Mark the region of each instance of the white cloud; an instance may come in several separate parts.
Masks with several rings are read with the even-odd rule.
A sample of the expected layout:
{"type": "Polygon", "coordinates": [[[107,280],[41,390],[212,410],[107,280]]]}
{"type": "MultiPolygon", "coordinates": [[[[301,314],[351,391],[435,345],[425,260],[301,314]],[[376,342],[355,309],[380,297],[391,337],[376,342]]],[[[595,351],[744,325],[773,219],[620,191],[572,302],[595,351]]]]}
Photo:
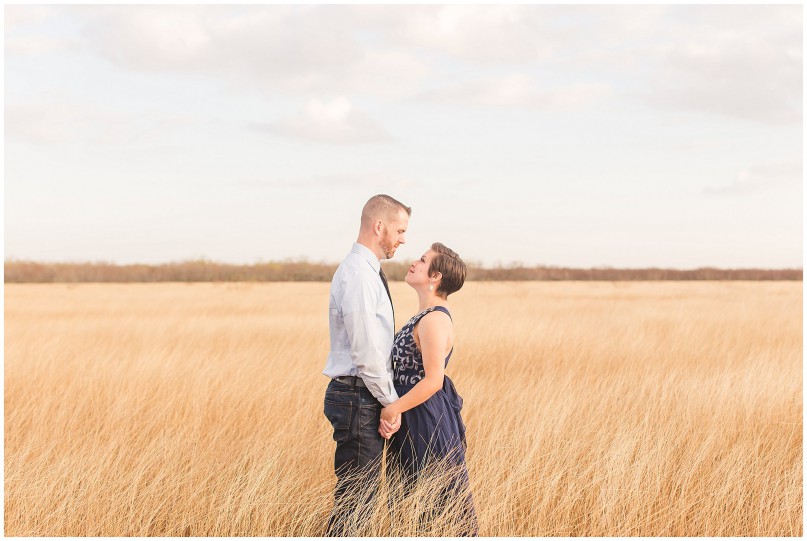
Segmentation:
{"type": "MultiPolygon", "coordinates": [[[[800,122],[802,115],[802,35],[800,6],[643,6],[568,6],[526,5],[518,6],[431,6],[402,10],[388,26],[388,32],[402,43],[482,65],[528,65],[551,69],[553,73],[573,74],[597,69],[603,78],[630,95],[638,95],[642,101],[660,109],[701,112],[773,124],[800,122]]],[[[528,91],[513,77],[491,86],[489,82],[453,86],[445,92],[474,96],[477,102],[552,103],[564,98],[528,91]]],[[[574,98],[586,87],[578,87],[569,97],[574,98]]]]}
{"type": "Polygon", "coordinates": [[[5,5],[4,10],[4,50],[7,55],[28,55],[45,53],[73,48],[79,43],[76,39],[57,35],[50,35],[45,29],[54,19],[58,18],[58,9],[50,6],[32,5],[5,5]]]}
{"type": "Polygon", "coordinates": [[[754,165],[740,172],[734,182],[723,186],[705,188],[704,193],[712,195],[735,195],[760,192],[769,189],[785,186],[800,186],[802,178],[802,164],[794,162],[789,163],[767,164],[754,165]]]}
{"type": "MultiPolygon", "coordinates": [[[[421,83],[432,71],[427,65],[416,59],[413,55],[393,50],[383,50],[379,51],[368,49],[363,53],[361,60],[349,66],[346,72],[346,82],[344,90],[357,94],[384,96],[390,98],[397,98],[412,95],[418,91],[421,83]]],[[[333,81],[324,81],[317,87],[323,90],[334,87],[333,81]]],[[[334,79],[338,78],[338,74],[334,74],[334,79]]]]}
{"type": "Polygon", "coordinates": [[[13,53],[21,55],[40,54],[70,49],[74,49],[79,44],[78,40],[34,35],[28,35],[24,36],[16,36],[6,37],[5,42],[5,53],[13,53]]]}
{"type": "Polygon", "coordinates": [[[389,48],[368,48],[359,43],[357,33],[361,28],[354,26],[338,6],[204,6],[132,6],[76,9],[75,13],[85,21],[84,34],[93,50],[121,66],[142,70],[200,73],[242,88],[252,86],[264,92],[307,93],[352,93],[393,98],[414,91],[429,69],[411,53],[389,48]]]}
{"type": "Polygon", "coordinates": [[[52,6],[35,5],[9,4],[3,6],[4,29],[6,33],[17,29],[22,26],[31,25],[47,20],[55,15],[55,10],[52,6]]]}
{"type": "Polygon", "coordinates": [[[801,49],[802,36],[800,7],[794,6],[693,6],[689,11],[679,7],[679,13],[688,17],[662,34],[650,50],[650,57],[655,61],[648,74],[649,87],[645,99],[649,104],[664,109],[704,112],[772,124],[797,123],[802,119],[802,79],[803,67],[801,49]]]}
{"type": "Polygon", "coordinates": [[[603,83],[579,83],[557,88],[541,88],[527,75],[520,73],[514,73],[506,76],[450,85],[423,94],[422,99],[456,103],[489,106],[518,107],[541,110],[565,110],[581,108],[591,104],[607,96],[611,91],[610,85],[603,83]]]}
{"type": "Polygon", "coordinates": [[[761,43],[751,43],[743,41],[729,46],[716,46],[712,44],[682,46],[670,48],[664,55],[663,66],[651,80],[647,101],[651,104],[663,109],[698,111],[775,124],[800,122],[802,115],[801,59],[789,58],[783,51],[761,43]]]}
{"type": "Polygon", "coordinates": [[[239,184],[257,188],[276,189],[278,185],[287,188],[311,188],[320,189],[325,188],[378,190],[385,191],[401,191],[422,189],[426,186],[422,181],[393,170],[374,170],[356,170],[348,174],[337,172],[325,174],[297,177],[288,177],[277,179],[268,179],[257,181],[244,181],[239,184]]]}
{"type": "Polygon", "coordinates": [[[562,40],[562,31],[551,24],[551,18],[544,18],[542,14],[551,13],[545,6],[502,6],[450,5],[425,7],[418,9],[406,9],[402,14],[395,32],[401,39],[415,45],[441,51],[455,57],[470,61],[486,63],[517,63],[550,58],[558,49],[562,40]]]}
{"type": "MultiPolygon", "coordinates": [[[[614,5],[596,6],[588,5],[449,5],[445,6],[405,6],[386,10],[387,17],[379,17],[373,22],[385,29],[390,40],[403,46],[420,48],[484,66],[503,65],[550,64],[566,68],[590,67],[597,63],[621,64],[627,62],[625,44],[656,37],[668,23],[669,6],[635,5],[624,6],[614,5]]],[[[630,51],[630,55],[641,54],[643,50],[630,51]]]]}
{"type": "Polygon", "coordinates": [[[169,134],[173,130],[190,124],[194,121],[186,115],[166,115],[153,112],[134,112],[130,113],[101,108],[79,102],[72,98],[59,101],[29,101],[7,104],[5,108],[5,134],[7,141],[30,142],[38,144],[72,144],[113,145],[140,142],[152,142],[169,134]]]}
{"type": "MultiPolygon", "coordinates": [[[[550,88],[534,88],[512,76],[489,84],[492,68],[518,65],[518,72],[533,72],[537,67],[555,81],[600,81],[659,109],[705,112],[771,123],[795,122],[801,118],[802,36],[799,6],[560,6],[545,5],[349,6],[302,6],[143,5],[137,6],[72,6],[58,11],[75,19],[90,50],[128,69],[200,75],[234,88],[309,97],[325,95],[369,96],[393,100],[423,93],[424,83],[450,82],[444,93],[471,94],[477,102],[519,104],[535,107],[575,106],[595,98],[605,90],[604,85],[580,84],[553,94],[555,82],[541,81],[550,88]],[[482,82],[460,86],[457,75],[444,67],[458,68],[457,58],[474,65],[482,82]]],[[[58,42],[24,35],[7,37],[7,51],[37,51],[59,46],[58,42]]],[[[16,9],[14,18],[31,18],[34,12],[16,9]]]]}
{"type": "Polygon", "coordinates": [[[128,6],[124,8],[107,6],[73,8],[79,19],[83,18],[85,23],[83,34],[87,41],[88,46],[103,56],[117,63],[138,69],[164,70],[185,67],[190,68],[201,67],[212,42],[210,30],[205,25],[205,13],[186,6],[128,6]]]}
{"type": "Polygon", "coordinates": [[[341,144],[355,144],[385,142],[391,139],[388,133],[363,112],[355,108],[346,97],[339,97],[330,101],[322,101],[318,99],[310,99],[302,111],[293,116],[283,118],[274,123],[266,125],[254,125],[256,129],[273,133],[284,136],[289,136],[314,141],[341,144]]]}

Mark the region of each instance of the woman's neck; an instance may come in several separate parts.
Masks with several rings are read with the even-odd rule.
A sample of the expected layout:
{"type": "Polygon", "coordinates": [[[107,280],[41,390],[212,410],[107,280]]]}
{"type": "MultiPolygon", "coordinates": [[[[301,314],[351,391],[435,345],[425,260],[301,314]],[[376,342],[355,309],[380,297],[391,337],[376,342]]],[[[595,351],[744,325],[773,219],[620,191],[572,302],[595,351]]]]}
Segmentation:
{"type": "Polygon", "coordinates": [[[432,291],[418,291],[419,305],[419,313],[429,308],[436,306],[445,306],[447,301],[437,295],[432,291]]]}

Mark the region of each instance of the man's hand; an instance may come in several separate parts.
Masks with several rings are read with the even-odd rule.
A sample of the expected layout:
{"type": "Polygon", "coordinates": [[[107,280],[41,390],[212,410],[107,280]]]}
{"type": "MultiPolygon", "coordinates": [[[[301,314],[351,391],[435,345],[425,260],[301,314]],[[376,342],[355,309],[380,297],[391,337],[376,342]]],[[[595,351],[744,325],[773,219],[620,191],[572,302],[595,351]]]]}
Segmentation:
{"type": "Polygon", "coordinates": [[[382,409],[381,414],[381,418],[379,426],[379,433],[383,438],[388,439],[396,432],[399,430],[401,422],[400,414],[396,413],[388,407],[382,409]]]}

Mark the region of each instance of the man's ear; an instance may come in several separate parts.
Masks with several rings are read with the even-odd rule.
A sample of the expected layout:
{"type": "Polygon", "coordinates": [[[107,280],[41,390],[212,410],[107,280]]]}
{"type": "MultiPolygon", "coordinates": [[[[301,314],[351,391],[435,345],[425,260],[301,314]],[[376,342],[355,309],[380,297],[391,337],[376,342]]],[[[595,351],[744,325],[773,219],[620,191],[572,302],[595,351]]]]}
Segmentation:
{"type": "Polygon", "coordinates": [[[383,231],[383,221],[379,219],[374,222],[373,232],[377,234],[377,235],[381,236],[383,231]]]}

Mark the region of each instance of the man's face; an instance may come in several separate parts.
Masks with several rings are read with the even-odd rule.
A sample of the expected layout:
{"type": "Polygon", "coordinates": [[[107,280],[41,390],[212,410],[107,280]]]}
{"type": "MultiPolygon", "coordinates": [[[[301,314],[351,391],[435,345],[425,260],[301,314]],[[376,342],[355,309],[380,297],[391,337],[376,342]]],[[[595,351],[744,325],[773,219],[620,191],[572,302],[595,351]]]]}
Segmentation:
{"type": "Polygon", "coordinates": [[[383,224],[382,232],[382,236],[379,242],[381,248],[384,253],[386,259],[391,259],[394,255],[396,250],[400,245],[405,243],[405,233],[408,227],[409,215],[401,208],[394,220],[383,224]]]}

